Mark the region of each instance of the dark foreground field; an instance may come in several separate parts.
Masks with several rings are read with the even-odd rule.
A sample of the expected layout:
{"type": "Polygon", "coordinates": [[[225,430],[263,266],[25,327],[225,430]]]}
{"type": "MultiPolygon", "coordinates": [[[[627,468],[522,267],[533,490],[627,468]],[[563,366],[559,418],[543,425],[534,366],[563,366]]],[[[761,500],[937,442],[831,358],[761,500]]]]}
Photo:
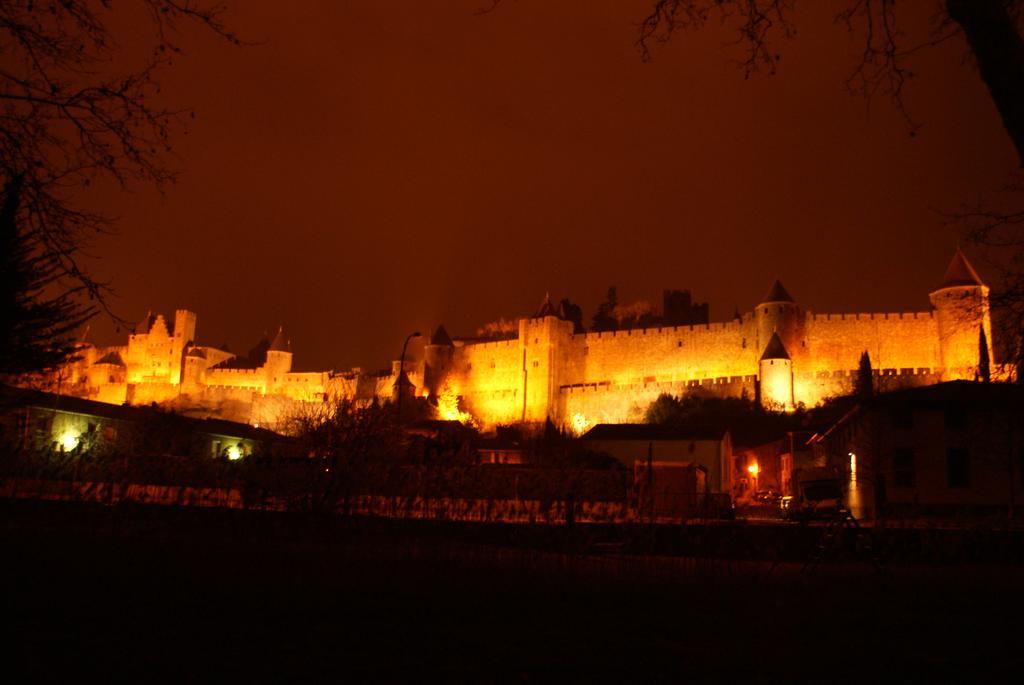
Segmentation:
{"type": "Polygon", "coordinates": [[[876,682],[903,676],[912,681],[987,681],[1019,678],[1024,666],[1024,583],[1020,566],[892,564],[890,577],[879,576],[867,563],[825,564],[808,578],[792,563],[773,569],[764,561],[715,561],[657,556],[600,556],[557,550],[582,548],[556,531],[545,543],[487,542],[423,526],[327,521],[273,514],[4,502],[0,527],[6,653],[4,671],[24,680],[253,681],[561,681],[876,682]]]}

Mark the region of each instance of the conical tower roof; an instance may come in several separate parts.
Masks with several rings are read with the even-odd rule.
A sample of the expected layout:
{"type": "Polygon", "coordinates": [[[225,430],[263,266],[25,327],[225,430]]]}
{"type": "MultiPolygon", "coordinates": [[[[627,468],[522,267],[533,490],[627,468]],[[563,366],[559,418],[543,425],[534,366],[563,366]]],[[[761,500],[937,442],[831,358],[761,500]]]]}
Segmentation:
{"type": "Polygon", "coordinates": [[[124,367],[125,364],[120,354],[116,351],[110,351],[94,363],[95,365],[104,364],[124,367]]]}
{"type": "Polygon", "coordinates": [[[795,303],[795,301],[781,283],[777,278],[765,296],[761,301],[762,303],[781,302],[786,302],[795,303]]]}
{"type": "Polygon", "coordinates": [[[290,352],[288,343],[283,333],[283,326],[279,326],[278,331],[270,345],[267,351],[286,352],[290,352]]]}
{"type": "Polygon", "coordinates": [[[778,359],[791,360],[790,356],[777,332],[774,332],[761,357],[761,361],[766,360],[778,359]]]}
{"type": "Polygon", "coordinates": [[[438,325],[431,335],[429,342],[430,345],[452,347],[453,343],[449,335],[443,325],[438,325]]]}
{"type": "Polygon", "coordinates": [[[946,271],[942,282],[937,289],[962,286],[983,286],[984,284],[961,250],[958,247],[946,271]]]}
{"type": "Polygon", "coordinates": [[[553,316],[558,317],[559,313],[557,309],[551,301],[549,293],[547,293],[539,309],[533,318],[541,318],[549,316],[553,316]]]}

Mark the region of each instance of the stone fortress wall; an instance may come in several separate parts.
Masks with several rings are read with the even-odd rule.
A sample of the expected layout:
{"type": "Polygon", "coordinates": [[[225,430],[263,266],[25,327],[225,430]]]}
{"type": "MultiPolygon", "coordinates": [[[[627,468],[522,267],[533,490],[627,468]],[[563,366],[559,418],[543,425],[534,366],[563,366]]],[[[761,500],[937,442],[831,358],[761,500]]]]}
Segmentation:
{"type": "MultiPolygon", "coordinates": [[[[576,431],[597,423],[637,422],[658,395],[699,393],[723,397],[747,397],[779,410],[812,405],[853,389],[861,353],[868,352],[879,389],[893,389],[975,376],[978,367],[980,330],[984,330],[991,358],[991,328],[987,289],[959,250],[940,285],[930,293],[931,312],[824,315],[803,310],[777,281],[754,310],[724,322],[579,333],[547,300],[536,316],[519,320],[518,331],[502,339],[452,339],[440,325],[424,348],[422,358],[405,361],[409,393],[437,400],[439,396],[453,397],[484,429],[499,424],[551,421],[576,431]]],[[[126,345],[100,348],[84,345],[79,360],[62,368],[53,380],[58,391],[113,403],[160,404],[191,415],[213,416],[282,429],[289,418],[336,398],[358,402],[393,398],[399,371],[397,361],[388,372],[292,372],[292,351],[280,329],[272,342],[265,339],[245,358],[219,348],[196,345],[196,314],[178,309],[171,329],[162,316],[149,316],[126,345]]]]}
{"type": "Polygon", "coordinates": [[[162,315],[148,316],[123,346],[100,347],[84,344],[79,351],[79,359],[60,369],[51,383],[56,391],[116,404],[146,405],[155,404],[192,416],[208,416],[278,428],[307,405],[322,405],[331,383],[329,372],[291,373],[292,352],[280,329],[273,342],[264,340],[256,348],[258,359],[245,359],[223,349],[195,344],[196,314],[186,310],[176,310],[173,329],[169,327],[162,315]]]}
{"type": "Polygon", "coordinates": [[[927,312],[893,313],[819,314],[803,310],[777,282],[754,310],[727,322],[574,334],[572,323],[559,318],[548,301],[541,308],[543,315],[521,321],[517,338],[492,342],[457,340],[427,346],[426,365],[441,357],[449,360],[444,369],[425,373],[427,394],[437,394],[446,385],[460,396],[467,410],[484,425],[549,419],[559,425],[578,428],[599,423],[640,422],[647,407],[662,393],[677,395],[697,392],[725,397],[750,397],[780,409],[816,405],[829,397],[852,392],[861,353],[868,352],[879,388],[887,390],[975,377],[978,368],[980,330],[984,330],[991,358],[991,327],[987,289],[959,250],[940,285],[929,295],[934,308],[927,312]],[[448,353],[435,349],[450,346],[448,353]]]}

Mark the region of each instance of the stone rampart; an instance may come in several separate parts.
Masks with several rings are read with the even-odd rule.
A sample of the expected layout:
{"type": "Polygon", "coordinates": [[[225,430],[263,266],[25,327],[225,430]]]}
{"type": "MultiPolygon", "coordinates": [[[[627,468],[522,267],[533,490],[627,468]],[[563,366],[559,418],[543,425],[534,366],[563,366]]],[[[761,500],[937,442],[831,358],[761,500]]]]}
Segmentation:
{"type": "Polygon", "coordinates": [[[863,314],[807,314],[804,358],[810,371],[856,369],[862,352],[868,351],[873,368],[934,368],[940,365],[938,330],[934,315],[930,312],[915,313],[863,314]]]}

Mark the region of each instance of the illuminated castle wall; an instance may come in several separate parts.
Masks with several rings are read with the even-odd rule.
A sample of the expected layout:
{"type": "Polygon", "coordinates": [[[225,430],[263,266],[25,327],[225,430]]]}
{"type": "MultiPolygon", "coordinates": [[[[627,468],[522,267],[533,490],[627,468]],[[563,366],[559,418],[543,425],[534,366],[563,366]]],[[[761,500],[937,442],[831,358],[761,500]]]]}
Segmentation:
{"type": "Polygon", "coordinates": [[[163,315],[149,316],[136,333],[130,334],[126,345],[108,347],[82,346],[77,360],[61,368],[50,380],[52,390],[109,403],[141,405],[155,403],[192,416],[211,416],[277,428],[306,404],[323,402],[331,376],[328,372],[297,373],[291,371],[292,353],[281,329],[272,342],[264,340],[245,358],[215,347],[195,345],[196,315],[188,310],[176,310],[173,329],[169,329],[163,315]]]}
{"type": "MultiPolygon", "coordinates": [[[[549,420],[577,431],[598,423],[637,422],[659,394],[705,393],[718,396],[755,398],[771,408],[789,409],[800,403],[809,406],[852,390],[861,354],[867,350],[881,390],[975,377],[978,368],[980,330],[984,330],[992,359],[989,291],[959,250],[940,284],[930,295],[932,311],[911,313],[818,314],[803,309],[777,281],[754,310],[729,321],[697,325],[580,333],[546,301],[536,316],[519,320],[517,334],[499,340],[453,339],[439,326],[420,357],[405,361],[409,393],[438,399],[441,418],[464,418],[463,409],[481,426],[549,420]]],[[[124,346],[100,348],[83,346],[80,359],[61,369],[52,379],[57,391],[112,403],[159,404],[184,413],[247,422],[282,430],[289,417],[334,398],[364,401],[393,398],[399,364],[384,372],[291,372],[292,352],[280,329],[272,343],[265,340],[246,359],[219,348],[196,345],[196,314],[178,309],[172,330],[161,315],[150,317],[124,346]]]]}
{"type": "Polygon", "coordinates": [[[933,311],[908,313],[819,314],[803,310],[777,281],[753,311],[726,322],[692,326],[663,327],[574,334],[572,323],[559,318],[547,302],[536,317],[520,320],[517,337],[498,341],[451,340],[441,327],[424,350],[422,392],[436,395],[446,389],[462,397],[463,406],[483,425],[550,420],[575,429],[598,423],[641,421],[646,408],[662,393],[678,395],[698,391],[720,396],[757,398],[766,406],[787,410],[798,404],[812,406],[831,396],[851,392],[862,352],[868,351],[880,390],[975,377],[978,368],[980,331],[984,329],[991,359],[991,328],[988,289],[958,250],[940,286],[930,294],[933,311]]]}

